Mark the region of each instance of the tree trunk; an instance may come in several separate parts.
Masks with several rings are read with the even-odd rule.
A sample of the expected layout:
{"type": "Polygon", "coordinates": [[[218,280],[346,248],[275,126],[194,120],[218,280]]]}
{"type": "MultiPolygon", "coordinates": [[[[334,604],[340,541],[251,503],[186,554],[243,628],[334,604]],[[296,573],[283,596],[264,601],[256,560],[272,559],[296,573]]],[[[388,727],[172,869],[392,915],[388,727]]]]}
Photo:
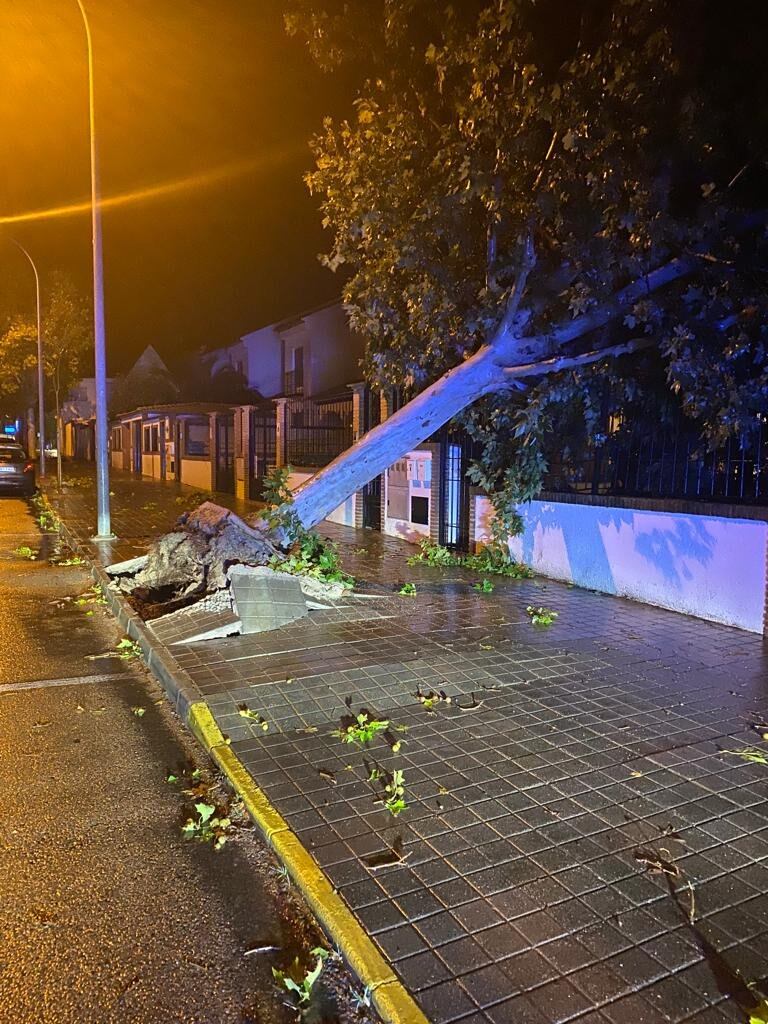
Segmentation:
{"type": "Polygon", "coordinates": [[[57,486],[61,493],[63,481],[62,460],[62,427],[60,407],[60,390],[58,386],[55,387],[55,412],[56,434],[57,468],[57,486]]]}
{"type": "Polygon", "coordinates": [[[305,528],[310,528],[326,517],[352,494],[383,472],[405,453],[415,448],[466,407],[485,395],[507,386],[504,370],[495,360],[491,346],[485,346],[469,359],[447,373],[386,420],[359,439],[353,447],[339,456],[297,490],[292,508],[305,528]]]}

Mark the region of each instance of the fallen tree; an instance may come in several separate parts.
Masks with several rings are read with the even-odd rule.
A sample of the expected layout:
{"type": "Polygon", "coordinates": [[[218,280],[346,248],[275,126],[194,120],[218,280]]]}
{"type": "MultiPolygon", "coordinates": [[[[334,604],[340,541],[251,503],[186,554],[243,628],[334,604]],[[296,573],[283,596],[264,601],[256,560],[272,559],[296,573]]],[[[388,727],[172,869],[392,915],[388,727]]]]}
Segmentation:
{"type": "Polygon", "coordinates": [[[302,529],[313,527],[353,493],[457,416],[483,448],[472,478],[491,493],[501,522],[539,489],[553,440],[576,413],[591,444],[598,445],[608,413],[624,419],[661,416],[665,402],[693,419],[711,445],[756,432],[768,410],[768,247],[761,206],[768,184],[764,140],[768,135],[768,69],[751,23],[694,0],[615,0],[611,5],[591,0],[511,0],[461,5],[419,0],[364,0],[354,5],[295,0],[287,26],[306,38],[313,56],[326,68],[345,62],[361,73],[354,118],[326,124],[314,143],[316,167],[307,177],[334,238],[325,263],[349,271],[343,294],[351,325],[367,339],[364,373],[371,386],[408,392],[412,399],[299,489],[278,528],[266,522],[239,527],[237,544],[202,558],[192,518],[184,527],[186,541],[157,557],[158,579],[182,556],[206,586],[220,579],[215,559],[267,560],[271,546],[287,543],[286,514],[302,529]]]}

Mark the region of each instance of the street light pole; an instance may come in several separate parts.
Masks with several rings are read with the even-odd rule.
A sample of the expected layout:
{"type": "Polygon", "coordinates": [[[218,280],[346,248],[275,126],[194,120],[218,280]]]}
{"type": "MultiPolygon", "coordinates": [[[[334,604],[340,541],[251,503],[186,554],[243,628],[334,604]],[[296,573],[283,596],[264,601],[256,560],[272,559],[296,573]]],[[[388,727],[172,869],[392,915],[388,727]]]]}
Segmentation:
{"type": "Polygon", "coordinates": [[[37,372],[38,390],[39,446],[40,478],[45,477],[45,436],[44,413],[44,377],[41,306],[40,284],[38,271],[35,263],[27,249],[16,240],[12,239],[17,248],[22,252],[30,264],[34,273],[36,296],[37,340],[37,372]]]}
{"type": "Polygon", "coordinates": [[[110,515],[108,450],[107,389],[104,304],[101,205],[99,183],[95,123],[94,68],[92,40],[89,21],[82,0],[76,0],[84,23],[88,57],[89,117],[90,144],[93,277],[94,336],[96,405],[95,436],[97,506],[97,530],[96,541],[112,539],[110,515]]]}

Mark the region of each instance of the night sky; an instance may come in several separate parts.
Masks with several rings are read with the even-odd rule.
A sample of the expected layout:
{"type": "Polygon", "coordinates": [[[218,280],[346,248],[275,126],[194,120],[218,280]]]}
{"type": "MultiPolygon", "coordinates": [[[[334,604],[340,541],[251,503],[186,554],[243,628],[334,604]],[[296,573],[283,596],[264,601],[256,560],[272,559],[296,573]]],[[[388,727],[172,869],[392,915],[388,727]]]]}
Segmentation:
{"type": "MultiPolygon", "coordinates": [[[[338,295],[342,281],[320,266],[316,254],[325,248],[316,202],[309,196],[301,176],[313,163],[307,142],[325,114],[347,110],[350,89],[315,69],[300,41],[285,36],[279,0],[86,0],[94,36],[102,189],[105,198],[213,173],[213,181],[111,207],[104,214],[108,372],[122,371],[149,342],[170,360],[187,351],[230,343],[242,333],[338,295]]],[[[3,55],[0,65],[0,217],[87,200],[89,193],[86,56],[82,25],[75,0],[2,0],[0,18],[3,55]]],[[[2,227],[29,248],[43,271],[64,268],[84,288],[90,288],[90,221],[88,213],[2,227]]],[[[17,251],[0,239],[0,316],[19,301],[33,302],[30,276],[17,251]]]]}

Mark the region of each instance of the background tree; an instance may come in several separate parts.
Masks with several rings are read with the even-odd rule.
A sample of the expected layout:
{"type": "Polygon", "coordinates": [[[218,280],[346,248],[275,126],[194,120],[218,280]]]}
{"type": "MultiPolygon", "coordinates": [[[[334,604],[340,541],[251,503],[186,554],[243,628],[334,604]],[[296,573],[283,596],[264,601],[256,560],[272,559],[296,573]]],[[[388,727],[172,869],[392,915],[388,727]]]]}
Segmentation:
{"type": "Polygon", "coordinates": [[[62,402],[74,383],[83,376],[91,372],[93,347],[92,320],[89,303],[64,274],[55,271],[50,280],[44,294],[43,325],[43,346],[45,374],[53,395],[57,444],[57,474],[60,487],[62,479],[62,453],[63,439],[62,402]]]}
{"type": "Polygon", "coordinates": [[[306,526],[466,407],[465,423],[483,447],[474,478],[493,492],[497,512],[508,517],[516,504],[536,494],[546,467],[545,437],[557,437],[561,418],[579,412],[588,435],[601,429],[597,410],[639,400],[646,380],[661,378],[713,445],[734,434],[745,440],[768,409],[765,198],[768,175],[768,73],[760,46],[768,21],[765,6],[737,0],[726,8],[699,0],[500,0],[452,5],[426,0],[363,0],[355,4],[299,0],[286,16],[288,31],[303,34],[315,59],[329,69],[347,61],[361,72],[353,119],[327,123],[314,142],[316,169],[307,176],[333,237],[326,264],[347,274],[344,298],[353,326],[368,338],[365,374],[377,386],[399,386],[418,397],[305,486],[295,500],[299,516],[306,526]]]}
{"type": "Polygon", "coordinates": [[[37,339],[36,326],[28,319],[15,315],[8,318],[0,337],[0,398],[4,415],[13,418],[22,416],[34,401],[36,392],[35,373],[37,362],[37,339]]]}
{"type": "MultiPolygon", "coordinates": [[[[89,369],[92,349],[92,335],[89,305],[65,274],[55,271],[42,282],[42,322],[44,371],[48,408],[53,407],[56,426],[59,472],[61,476],[61,448],[62,444],[61,403],[68,390],[89,369]]],[[[18,415],[34,404],[36,397],[37,335],[35,323],[27,317],[16,314],[10,317],[5,329],[0,336],[0,393],[5,409],[18,415]]]]}

